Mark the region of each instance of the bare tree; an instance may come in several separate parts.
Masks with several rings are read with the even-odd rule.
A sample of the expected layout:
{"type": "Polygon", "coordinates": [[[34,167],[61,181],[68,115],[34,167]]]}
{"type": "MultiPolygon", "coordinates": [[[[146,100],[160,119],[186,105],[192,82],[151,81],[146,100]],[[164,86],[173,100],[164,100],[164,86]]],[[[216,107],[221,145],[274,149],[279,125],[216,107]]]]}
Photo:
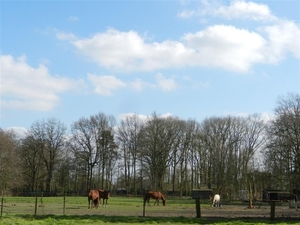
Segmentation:
{"type": "Polygon", "coordinates": [[[23,186],[22,185],[22,181],[21,170],[19,166],[20,164],[20,160],[18,152],[18,142],[16,136],[13,132],[0,129],[0,184],[0,191],[4,191],[10,189],[23,186]]]}
{"type": "Polygon", "coordinates": [[[111,166],[113,165],[116,160],[118,156],[116,151],[115,150],[117,149],[117,145],[115,144],[114,137],[112,133],[112,130],[105,130],[101,133],[100,144],[101,152],[100,156],[101,160],[101,188],[104,189],[110,189],[109,181],[110,179],[111,166]]]}
{"type": "Polygon", "coordinates": [[[242,140],[241,150],[240,155],[241,153],[242,164],[242,168],[244,180],[248,187],[249,199],[249,208],[253,208],[252,201],[253,201],[254,181],[255,181],[254,176],[255,165],[250,165],[250,161],[254,162],[254,158],[256,153],[261,149],[265,142],[265,127],[263,122],[258,115],[253,115],[248,117],[245,121],[245,128],[242,140]]]}
{"type": "Polygon", "coordinates": [[[229,116],[222,118],[216,118],[216,117],[205,119],[201,125],[200,133],[199,152],[198,161],[201,165],[202,182],[207,185],[208,188],[212,188],[221,193],[230,200],[237,189],[248,189],[250,201],[249,206],[252,207],[253,194],[254,188],[253,186],[255,165],[253,164],[256,154],[260,150],[261,150],[265,141],[264,124],[258,115],[252,115],[247,118],[229,116]]]}
{"type": "MultiPolygon", "coordinates": [[[[186,149],[186,160],[185,162],[186,164],[185,168],[189,167],[190,173],[191,174],[188,174],[186,169],[186,183],[190,183],[189,189],[190,191],[194,188],[199,186],[194,184],[198,182],[199,175],[199,171],[195,170],[196,161],[195,158],[195,152],[201,140],[198,139],[199,129],[199,123],[195,120],[191,120],[191,119],[187,121],[185,121],[185,129],[184,142],[184,146],[186,149]],[[190,178],[187,177],[190,176],[190,178]]],[[[188,189],[186,189],[187,193],[188,189]]]]}
{"type": "Polygon", "coordinates": [[[41,157],[43,161],[47,172],[46,181],[46,192],[50,194],[51,188],[51,184],[55,168],[60,156],[63,147],[65,143],[66,126],[61,122],[57,119],[51,118],[46,121],[43,120],[33,123],[30,129],[30,134],[39,144],[39,152],[41,157]]]}
{"type": "Polygon", "coordinates": [[[31,192],[33,192],[37,190],[39,184],[41,184],[43,179],[44,179],[47,174],[40,152],[40,144],[38,140],[35,140],[33,136],[28,135],[27,137],[26,137],[22,140],[21,149],[22,162],[25,185],[29,188],[31,192]]]}
{"type": "Polygon", "coordinates": [[[179,169],[178,183],[179,187],[180,195],[181,197],[183,195],[183,191],[186,193],[190,191],[192,187],[189,177],[189,173],[192,169],[192,165],[190,165],[190,159],[192,148],[193,148],[194,134],[197,123],[193,120],[185,121],[177,119],[174,119],[173,124],[173,129],[175,138],[173,142],[171,160],[173,163],[173,172],[172,177],[173,175],[172,182],[173,180],[172,189],[174,192],[175,188],[175,174],[176,168],[179,169]],[[179,165],[179,168],[176,167],[179,165]]]}
{"type": "Polygon", "coordinates": [[[134,195],[138,194],[137,193],[137,171],[138,155],[138,151],[140,144],[139,135],[141,128],[142,130],[143,123],[136,114],[131,116],[127,117],[123,120],[122,119],[119,128],[118,126],[117,138],[123,151],[124,166],[125,178],[125,185],[127,190],[131,189],[130,188],[129,186],[130,182],[130,165],[132,165],[133,173],[133,180],[132,182],[134,195]]]}
{"type": "Polygon", "coordinates": [[[206,156],[207,162],[206,161],[207,169],[204,170],[207,172],[207,184],[208,188],[214,188],[220,192],[227,186],[229,181],[225,179],[228,171],[227,162],[233,159],[229,159],[230,154],[233,144],[237,141],[232,134],[232,128],[233,118],[229,117],[223,118],[212,117],[214,118],[205,119],[201,125],[201,131],[202,148],[208,152],[204,154],[206,156]]]}
{"type": "Polygon", "coordinates": [[[286,96],[279,98],[275,110],[275,119],[272,120],[268,128],[268,143],[266,153],[266,163],[268,166],[268,171],[272,173],[274,178],[273,182],[276,187],[283,188],[289,190],[293,188],[296,189],[300,189],[300,95],[291,93],[286,96]]]}
{"type": "Polygon", "coordinates": [[[71,140],[70,140],[69,144],[76,159],[80,162],[82,161],[87,167],[86,189],[92,189],[92,176],[94,167],[99,163],[100,157],[100,153],[97,147],[96,141],[98,136],[97,129],[91,124],[90,119],[82,118],[77,121],[73,123],[71,128],[72,136],[71,140]]]}
{"type": "Polygon", "coordinates": [[[178,132],[174,129],[174,118],[170,117],[166,118],[159,117],[156,113],[153,113],[151,118],[148,119],[144,127],[141,132],[142,142],[142,152],[143,160],[145,171],[149,177],[151,182],[152,189],[163,190],[163,178],[166,173],[166,169],[170,164],[171,159],[170,154],[172,148],[176,137],[175,133],[178,132]]]}
{"type": "Polygon", "coordinates": [[[112,165],[111,161],[116,159],[115,153],[116,146],[114,142],[113,129],[115,125],[115,118],[112,116],[107,116],[102,113],[98,114],[90,117],[89,119],[83,118],[78,121],[73,123],[71,131],[72,131],[72,138],[69,146],[73,149],[74,156],[83,160],[87,166],[87,189],[92,189],[93,185],[93,175],[95,167],[98,166],[99,170],[101,173],[101,188],[109,188],[108,185],[107,180],[110,179],[110,171],[112,170],[107,167],[112,165]],[[105,173],[107,175],[105,178],[105,173]]]}
{"type": "Polygon", "coordinates": [[[184,173],[186,168],[184,164],[185,159],[184,156],[186,153],[186,148],[183,138],[184,140],[185,130],[185,125],[184,121],[182,121],[176,118],[173,118],[172,125],[174,133],[174,139],[173,144],[170,150],[170,174],[172,186],[172,191],[174,192],[176,188],[175,187],[176,184],[183,184],[178,186],[180,186],[180,193],[182,196],[182,185],[184,184],[183,179],[184,181],[184,173]],[[179,174],[178,176],[178,172],[177,174],[178,166],[180,163],[179,174]],[[179,181],[181,180],[182,182],[179,181]],[[178,181],[177,183],[175,182],[178,181]]]}
{"type": "Polygon", "coordinates": [[[117,146],[114,139],[114,128],[116,125],[116,120],[114,116],[110,115],[106,115],[102,113],[100,113],[94,116],[91,116],[91,121],[98,130],[98,135],[96,140],[96,144],[97,148],[100,153],[101,173],[101,188],[104,189],[110,189],[110,187],[109,182],[112,163],[114,161],[116,161],[117,157],[117,151],[116,153],[117,146]]]}

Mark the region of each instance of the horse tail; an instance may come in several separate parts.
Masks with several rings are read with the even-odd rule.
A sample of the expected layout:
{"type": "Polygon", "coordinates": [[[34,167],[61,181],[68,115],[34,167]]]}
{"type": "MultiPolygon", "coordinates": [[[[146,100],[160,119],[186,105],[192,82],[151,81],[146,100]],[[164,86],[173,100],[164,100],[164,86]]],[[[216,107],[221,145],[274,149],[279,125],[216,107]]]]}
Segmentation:
{"type": "Polygon", "coordinates": [[[144,198],[144,205],[148,200],[148,204],[150,199],[149,193],[145,193],[144,198]]]}

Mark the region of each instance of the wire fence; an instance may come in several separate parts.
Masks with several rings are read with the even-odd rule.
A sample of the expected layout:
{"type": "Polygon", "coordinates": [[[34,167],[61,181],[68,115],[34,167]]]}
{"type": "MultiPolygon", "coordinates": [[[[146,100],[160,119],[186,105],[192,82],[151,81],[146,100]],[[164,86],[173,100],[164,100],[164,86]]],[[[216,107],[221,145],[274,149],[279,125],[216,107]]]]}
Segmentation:
{"type": "MultiPolygon", "coordinates": [[[[88,209],[88,200],[87,196],[71,196],[67,194],[61,196],[49,197],[42,192],[33,196],[16,196],[14,197],[1,195],[1,216],[6,215],[77,215],[105,215],[109,216],[113,215],[140,216],[144,215],[148,216],[171,217],[176,217],[180,216],[185,217],[196,217],[197,215],[195,200],[187,197],[183,198],[168,196],[166,197],[167,201],[166,206],[163,206],[161,201],[159,206],[153,206],[154,200],[150,200],[150,205],[145,205],[146,208],[143,208],[143,200],[142,196],[135,197],[133,196],[113,196],[109,199],[107,208],[102,207],[101,205],[97,208],[88,209]]],[[[202,217],[222,217],[226,218],[239,217],[248,217],[252,218],[261,217],[263,218],[270,217],[270,206],[268,203],[260,202],[254,203],[254,208],[250,210],[247,206],[247,203],[232,203],[222,202],[222,207],[212,207],[210,203],[200,200],[201,204],[201,213],[202,217]]],[[[298,207],[292,207],[288,203],[278,204],[276,202],[275,218],[282,217],[300,218],[300,211],[298,207]]]]}
{"type": "Polygon", "coordinates": [[[0,215],[7,214],[31,214],[35,215],[42,214],[65,214],[66,212],[66,197],[65,195],[60,197],[43,197],[43,195],[39,196],[29,197],[6,197],[2,196],[1,199],[1,210],[0,215]]]}

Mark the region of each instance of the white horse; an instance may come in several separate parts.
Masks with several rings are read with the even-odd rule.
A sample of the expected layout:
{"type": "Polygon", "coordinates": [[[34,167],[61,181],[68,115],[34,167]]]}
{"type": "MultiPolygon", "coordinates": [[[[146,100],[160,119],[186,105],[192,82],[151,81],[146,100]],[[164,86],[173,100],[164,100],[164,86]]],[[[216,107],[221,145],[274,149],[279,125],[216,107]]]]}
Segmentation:
{"type": "Polygon", "coordinates": [[[212,205],[214,207],[218,206],[219,208],[221,206],[220,201],[220,195],[219,194],[215,194],[213,198],[212,205]]]}

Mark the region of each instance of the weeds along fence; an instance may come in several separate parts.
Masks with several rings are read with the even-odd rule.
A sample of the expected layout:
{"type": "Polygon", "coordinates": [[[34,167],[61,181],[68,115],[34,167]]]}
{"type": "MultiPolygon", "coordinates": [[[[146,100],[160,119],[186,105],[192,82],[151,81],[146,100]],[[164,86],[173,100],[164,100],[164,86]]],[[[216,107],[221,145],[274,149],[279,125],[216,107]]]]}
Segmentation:
{"type": "MultiPolygon", "coordinates": [[[[80,216],[91,215],[120,215],[143,216],[143,202],[144,204],[143,196],[114,195],[109,198],[108,207],[102,207],[103,201],[101,201],[100,205],[97,209],[93,207],[92,209],[88,209],[88,199],[87,195],[74,195],[69,193],[59,196],[49,196],[49,194],[38,191],[34,197],[34,193],[29,194],[26,196],[13,196],[9,194],[3,195],[1,197],[1,216],[5,217],[7,215],[51,215],[76,215],[80,216]]],[[[194,212],[194,202],[192,198],[172,199],[176,197],[168,197],[168,207],[163,206],[161,200],[159,206],[153,206],[154,200],[150,200],[150,205],[146,205],[146,216],[182,216],[186,216],[190,217],[194,212]],[[175,207],[170,206],[175,204],[175,207]]]]}
{"type": "Polygon", "coordinates": [[[127,215],[129,213],[136,213],[136,215],[142,215],[142,208],[143,200],[142,196],[136,196],[118,195],[118,199],[116,195],[108,199],[108,208],[102,206],[104,200],[101,200],[100,205],[96,210],[94,206],[89,210],[88,203],[88,198],[87,194],[83,195],[79,195],[75,193],[66,192],[66,193],[62,195],[58,195],[54,196],[49,193],[43,192],[27,193],[24,197],[23,192],[13,195],[6,193],[1,195],[1,211],[0,216],[11,215],[81,215],[89,215],[102,214],[109,215],[110,213],[114,213],[127,215]],[[123,205],[126,204],[126,207],[123,205]]]}
{"type": "MultiPolygon", "coordinates": [[[[166,206],[163,206],[161,201],[159,206],[154,206],[154,201],[152,198],[149,205],[147,204],[143,209],[144,203],[142,196],[113,196],[109,199],[107,208],[103,207],[88,209],[88,200],[87,196],[78,196],[66,195],[51,197],[49,197],[43,193],[39,195],[23,197],[25,196],[21,196],[1,195],[1,217],[19,215],[54,215],[58,216],[62,215],[73,216],[99,215],[112,216],[116,215],[127,216],[143,216],[144,214],[148,217],[176,217],[180,216],[193,218],[196,217],[196,208],[195,199],[186,197],[182,198],[176,197],[166,196],[167,202],[166,206]]],[[[214,217],[231,218],[238,217],[259,218],[257,217],[265,218],[270,217],[270,205],[266,202],[259,202],[255,203],[255,208],[249,209],[248,207],[248,203],[230,203],[223,201],[222,203],[222,207],[212,207],[211,202],[202,200],[201,203],[201,217],[214,217]]],[[[288,203],[275,203],[277,204],[274,216],[280,218],[287,217],[300,219],[300,211],[294,208],[290,208],[288,203]]]]}
{"type": "Polygon", "coordinates": [[[69,200],[73,202],[67,202],[65,198],[69,197],[65,194],[61,196],[51,197],[46,197],[43,192],[39,192],[41,193],[36,193],[29,196],[24,197],[16,196],[15,197],[5,196],[2,193],[1,199],[0,216],[7,214],[31,214],[35,215],[46,214],[65,214],[68,207],[72,206],[74,209],[87,208],[88,204],[87,203],[87,197],[76,197],[78,198],[70,197],[69,200]]]}

